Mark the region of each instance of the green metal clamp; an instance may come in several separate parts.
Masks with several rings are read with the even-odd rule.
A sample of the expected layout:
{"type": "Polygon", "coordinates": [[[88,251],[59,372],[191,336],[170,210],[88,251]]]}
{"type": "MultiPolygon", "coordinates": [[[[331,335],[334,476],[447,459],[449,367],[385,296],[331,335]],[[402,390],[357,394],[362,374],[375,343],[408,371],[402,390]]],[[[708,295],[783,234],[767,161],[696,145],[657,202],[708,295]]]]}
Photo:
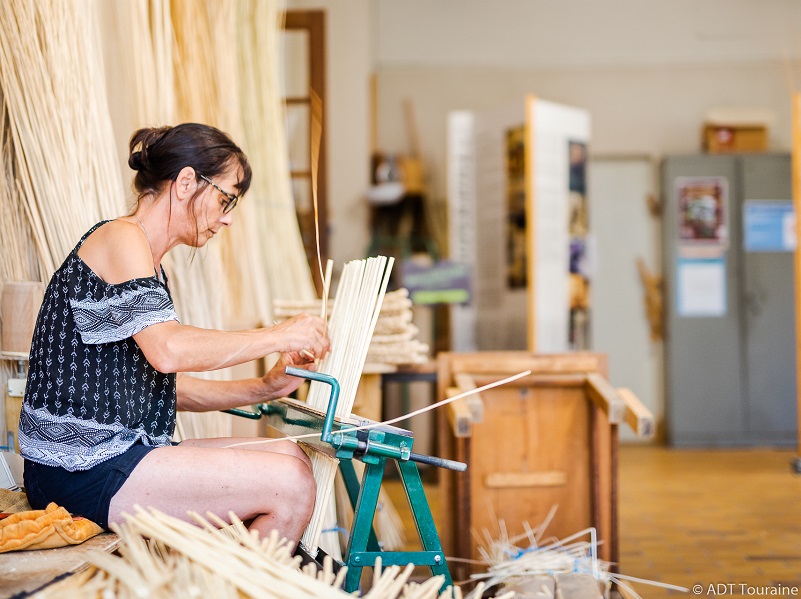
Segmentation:
{"type": "Polygon", "coordinates": [[[323,383],[330,385],[331,389],[328,407],[323,425],[321,436],[321,441],[333,444],[333,439],[332,430],[338,402],[340,390],[339,382],[332,376],[290,366],[285,367],[286,374],[323,383]]]}
{"type": "Polygon", "coordinates": [[[268,404],[261,403],[253,406],[255,411],[247,410],[239,408],[235,408],[224,410],[222,412],[249,419],[258,420],[273,413],[273,407],[268,404]]]}

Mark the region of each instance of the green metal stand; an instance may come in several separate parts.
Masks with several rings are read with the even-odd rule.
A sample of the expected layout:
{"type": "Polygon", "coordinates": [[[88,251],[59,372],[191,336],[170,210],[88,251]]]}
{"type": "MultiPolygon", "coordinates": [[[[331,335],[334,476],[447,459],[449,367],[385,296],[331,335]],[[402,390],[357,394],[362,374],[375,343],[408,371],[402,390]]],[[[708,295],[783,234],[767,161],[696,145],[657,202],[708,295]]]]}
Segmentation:
{"type": "Polygon", "coordinates": [[[432,456],[416,454],[411,451],[414,440],[412,432],[396,427],[383,425],[367,430],[353,430],[362,422],[348,423],[334,420],[340,385],[332,376],[287,366],[287,374],[321,382],[332,386],[327,411],[324,415],[295,400],[282,400],[256,406],[256,412],[244,410],[228,410],[229,413],[256,419],[266,417],[270,425],[290,436],[319,432],[319,438],[303,440],[338,459],[354,514],[348,545],[344,557],[348,569],[344,587],[346,592],[357,591],[363,567],[374,567],[379,557],[383,566],[412,564],[429,567],[433,576],[442,575],[445,580],[441,590],[453,585],[416,462],[462,471],[466,468],[465,464],[432,456]],[[421,551],[382,551],[375,534],[373,523],[387,459],[394,461],[398,470],[422,547],[421,551]],[[366,465],[360,482],[352,462],[356,458],[366,465]]]}
{"type": "Polygon", "coordinates": [[[377,540],[373,527],[373,523],[387,458],[381,457],[373,463],[366,463],[362,481],[359,481],[350,458],[340,458],[340,467],[354,511],[354,516],[348,545],[344,557],[348,570],[345,581],[345,592],[354,592],[358,587],[363,567],[373,567],[379,557],[383,566],[396,565],[403,566],[410,564],[430,567],[432,576],[441,575],[445,578],[442,590],[453,584],[416,463],[408,461],[395,460],[422,547],[422,551],[382,551],[377,540]]]}

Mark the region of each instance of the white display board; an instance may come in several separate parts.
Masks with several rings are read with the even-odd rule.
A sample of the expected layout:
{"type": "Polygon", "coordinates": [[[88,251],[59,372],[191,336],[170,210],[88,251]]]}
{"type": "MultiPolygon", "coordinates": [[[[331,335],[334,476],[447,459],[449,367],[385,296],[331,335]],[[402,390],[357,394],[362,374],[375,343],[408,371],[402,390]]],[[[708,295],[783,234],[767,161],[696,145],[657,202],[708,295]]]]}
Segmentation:
{"type": "MultiPolygon", "coordinates": [[[[476,228],[475,115],[469,111],[456,111],[449,114],[447,129],[447,191],[449,260],[467,265],[470,269],[475,293],[476,254],[477,248],[476,228]]],[[[470,303],[465,305],[455,304],[451,306],[451,350],[457,352],[476,352],[476,301],[474,296],[470,303]]]]}
{"type": "Polygon", "coordinates": [[[570,200],[570,143],[578,143],[588,147],[590,136],[590,117],[587,111],[542,100],[535,97],[529,97],[526,102],[528,147],[533,149],[527,171],[530,181],[528,216],[531,229],[528,266],[530,294],[529,305],[529,349],[539,353],[569,351],[568,332],[569,328],[570,200]]]}

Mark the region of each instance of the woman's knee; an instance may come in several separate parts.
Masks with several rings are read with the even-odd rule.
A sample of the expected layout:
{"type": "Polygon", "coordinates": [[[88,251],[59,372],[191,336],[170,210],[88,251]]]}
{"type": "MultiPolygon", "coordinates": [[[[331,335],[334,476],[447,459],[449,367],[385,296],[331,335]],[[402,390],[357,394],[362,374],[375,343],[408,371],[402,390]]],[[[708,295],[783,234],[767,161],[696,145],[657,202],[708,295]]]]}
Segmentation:
{"type": "Polygon", "coordinates": [[[312,468],[312,464],[310,459],[306,453],[297,443],[290,441],[283,441],[276,444],[281,452],[299,459],[311,470],[312,468]]]}
{"type": "Polygon", "coordinates": [[[289,486],[291,490],[291,495],[288,499],[292,506],[298,513],[302,512],[311,518],[315,504],[316,490],[316,483],[310,467],[308,467],[304,464],[298,463],[291,474],[292,480],[289,486]]]}

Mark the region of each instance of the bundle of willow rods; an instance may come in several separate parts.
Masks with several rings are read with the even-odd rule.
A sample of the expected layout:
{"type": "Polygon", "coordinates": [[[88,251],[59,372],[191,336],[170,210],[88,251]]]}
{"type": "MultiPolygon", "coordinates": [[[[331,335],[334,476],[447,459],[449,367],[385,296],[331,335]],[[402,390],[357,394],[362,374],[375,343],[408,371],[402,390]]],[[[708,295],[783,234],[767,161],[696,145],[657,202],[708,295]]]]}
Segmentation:
{"type": "MultiPolygon", "coordinates": [[[[119,212],[122,206],[122,184],[106,102],[105,85],[94,2],[75,3],[64,0],[45,0],[33,3],[26,0],[4,0],[0,5],[0,206],[0,284],[13,281],[46,281],[85,231],[98,220],[119,212]]],[[[3,387],[8,377],[16,375],[16,364],[4,360],[0,377],[3,387]]]]}
{"type": "Polygon", "coordinates": [[[111,65],[123,72],[126,93],[133,96],[133,112],[130,116],[132,130],[140,127],[174,123],[176,116],[176,99],[174,79],[173,40],[174,35],[169,0],[148,0],[147,2],[137,1],[115,2],[106,6],[112,11],[116,23],[115,36],[118,45],[112,48],[106,48],[106,55],[120,63],[111,65]]]}
{"type": "MultiPolygon", "coordinates": [[[[27,281],[40,281],[41,277],[39,265],[32,239],[30,228],[14,177],[14,159],[12,142],[10,136],[6,107],[0,93],[0,257],[0,296],[4,284],[12,282],[27,281]]],[[[0,365],[0,387],[5,388],[8,379],[17,375],[17,364],[13,361],[1,360],[0,365]]],[[[0,319],[0,332],[5,324],[0,319]]]]}
{"type": "MultiPolygon", "coordinates": [[[[204,78],[201,89],[214,84],[213,78],[205,64],[198,65],[199,58],[187,65],[177,59],[183,48],[176,38],[171,9],[172,5],[169,0],[154,0],[150,2],[117,2],[111,7],[116,13],[117,36],[122,72],[127,75],[126,88],[133,92],[135,113],[131,119],[134,129],[145,126],[172,124],[177,120],[187,120],[178,110],[177,74],[189,69],[194,77],[204,78]]],[[[227,278],[222,263],[221,252],[215,240],[208,249],[196,251],[183,247],[175,248],[164,261],[177,311],[182,322],[205,328],[225,328],[226,320],[224,311],[228,298],[224,293],[228,286],[219,284],[227,278]]],[[[231,436],[231,417],[220,413],[182,413],[178,414],[177,435],[179,439],[205,437],[231,436]]],[[[210,38],[205,11],[196,12],[184,11],[183,17],[196,28],[207,27],[205,40],[210,38]]],[[[231,375],[226,371],[198,374],[204,378],[227,379],[231,375]]],[[[217,105],[209,106],[209,113],[216,111],[217,105]]]]}
{"type": "MultiPolygon", "coordinates": [[[[177,309],[182,321],[199,327],[227,329],[251,328],[272,322],[271,291],[273,283],[290,297],[308,297],[314,290],[300,237],[289,185],[284,134],[280,92],[275,71],[282,3],[277,0],[156,0],[152,2],[115,3],[125,58],[134,66],[124,70],[132,75],[137,101],[136,126],[170,124],[177,120],[209,123],[229,133],[245,150],[255,174],[247,199],[240,203],[234,216],[235,231],[222,230],[210,244],[196,252],[180,247],[172,252],[167,264],[177,309]],[[288,207],[276,215],[269,211],[266,198],[288,207]],[[254,14],[265,18],[254,24],[254,14]]],[[[178,426],[180,437],[222,436],[231,434],[231,418],[225,414],[180,414],[178,426]]],[[[230,378],[230,371],[199,375],[208,378],[230,378]]]]}
{"type": "MultiPolygon", "coordinates": [[[[343,269],[328,326],[331,350],[319,365],[318,371],[332,376],[339,382],[340,390],[336,413],[340,418],[350,416],[371,338],[382,304],[394,260],[380,256],[347,263],[343,269]]],[[[307,445],[302,444],[312,460],[314,475],[317,485],[315,508],[311,521],[300,541],[312,555],[316,555],[323,524],[327,528],[337,524],[331,520],[325,521],[329,502],[333,500],[334,482],[338,466],[338,460],[307,445]]],[[[307,399],[309,406],[321,412],[326,412],[330,395],[330,386],[312,381],[307,399]]]]}
{"type": "Polygon", "coordinates": [[[0,92],[0,256],[0,287],[4,282],[23,281],[41,281],[40,264],[36,258],[36,249],[33,243],[31,229],[20,194],[20,190],[14,175],[14,152],[9,125],[7,108],[0,92]]]}
{"type": "MultiPolygon", "coordinates": [[[[312,563],[299,569],[300,558],[291,556],[289,544],[275,533],[262,540],[231,513],[231,525],[212,514],[191,514],[199,527],[154,510],[136,509],[135,515],[125,515],[125,524],[113,528],[120,537],[119,557],[96,551],[86,555],[95,568],[45,588],[36,595],[42,599],[67,596],[78,598],[148,597],[159,599],[206,596],[228,598],[339,599],[353,596],[341,590],[347,568],[335,575],[329,559],[320,571],[312,563]]],[[[421,584],[407,582],[414,567],[410,565],[403,569],[398,566],[383,568],[377,563],[371,589],[362,596],[367,599],[462,599],[458,587],[439,594],[444,577],[433,577],[421,584]]]]}
{"type": "MultiPolygon", "coordinates": [[[[398,365],[423,363],[428,360],[429,346],[419,340],[419,330],[413,323],[412,303],[407,289],[402,288],[391,292],[386,293],[366,357],[366,363],[396,366],[398,365]]],[[[277,321],[286,319],[302,312],[319,313],[320,300],[304,301],[281,299],[274,303],[274,313],[277,321]]]]}

